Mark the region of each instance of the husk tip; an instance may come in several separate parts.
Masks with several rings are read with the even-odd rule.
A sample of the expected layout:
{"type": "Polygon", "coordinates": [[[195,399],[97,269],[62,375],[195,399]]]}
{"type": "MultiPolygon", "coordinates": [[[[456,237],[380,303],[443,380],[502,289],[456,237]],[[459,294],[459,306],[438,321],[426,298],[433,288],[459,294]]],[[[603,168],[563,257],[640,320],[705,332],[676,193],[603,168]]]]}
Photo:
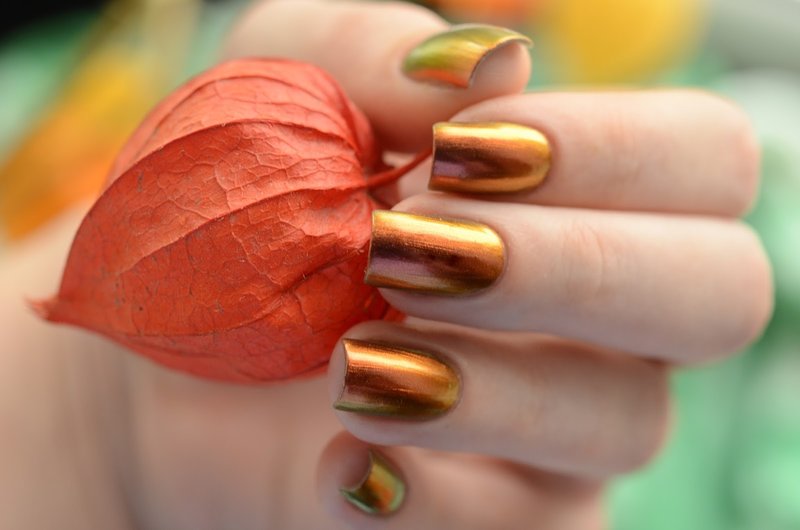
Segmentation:
{"type": "Polygon", "coordinates": [[[26,302],[29,308],[40,318],[44,320],[52,321],[56,320],[54,316],[56,306],[58,301],[56,297],[52,297],[45,299],[38,299],[26,298],[26,302]]]}

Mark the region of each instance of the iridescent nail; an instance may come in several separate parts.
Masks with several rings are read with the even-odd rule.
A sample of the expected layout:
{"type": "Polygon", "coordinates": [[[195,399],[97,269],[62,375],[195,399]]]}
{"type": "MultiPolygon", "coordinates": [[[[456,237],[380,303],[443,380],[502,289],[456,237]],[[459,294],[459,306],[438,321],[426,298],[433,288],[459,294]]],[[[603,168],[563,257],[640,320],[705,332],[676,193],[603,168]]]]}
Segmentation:
{"type": "Polygon", "coordinates": [[[404,73],[413,80],[466,88],[470,86],[478,65],[493,51],[510,43],[516,42],[529,46],[533,43],[527,36],[507,28],[478,24],[453,26],[450,30],[432,36],[411,50],[404,60],[403,67],[404,73]]]}
{"type": "Polygon", "coordinates": [[[335,409],[363,414],[390,417],[398,419],[421,420],[440,416],[452,408],[458,400],[460,385],[458,374],[439,356],[431,352],[379,343],[348,339],[343,339],[345,354],[345,374],[341,393],[334,405],[335,409]]]}
{"type": "Polygon", "coordinates": [[[543,134],[535,129],[517,124],[500,122],[478,123],[463,123],[443,122],[434,125],[434,148],[432,172],[428,187],[433,190],[472,193],[511,193],[535,188],[543,182],[550,167],[551,153],[549,142],[543,134]]]}
{"type": "Polygon", "coordinates": [[[462,295],[472,293],[491,286],[504,271],[505,253],[503,241],[496,232],[484,224],[463,220],[437,218],[395,211],[375,210],[372,217],[372,236],[365,282],[373,286],[401,289],[433,294],[462,295]]]}
{"type": "Polygon", "coordinates": [[[358,484],[351,488],[341,488],[340,492],[347,501],[359,509],[369,514],[376,515],[388,515],[396,511],[402,504],[405,497],[406,489],[405,484],[396,468],[375,450],[369,450],[369,467],[364,477],[358,484]]]}

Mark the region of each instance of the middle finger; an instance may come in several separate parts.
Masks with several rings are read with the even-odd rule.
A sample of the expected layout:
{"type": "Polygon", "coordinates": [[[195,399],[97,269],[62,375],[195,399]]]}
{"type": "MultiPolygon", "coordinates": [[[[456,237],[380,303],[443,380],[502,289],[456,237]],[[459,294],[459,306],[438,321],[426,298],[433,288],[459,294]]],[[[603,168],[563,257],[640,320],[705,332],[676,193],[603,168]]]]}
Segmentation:
{"type": "Polygon", "coordinates": [[[748,343],[761,331],[771,311],[771,279],[768,263],[757,237],[746,225],[732,220],[623,212],[598,211],[479,201],[428,192],[402,202],[392,211],[375,212],[366,282],[379,287],[389,302],[400,310],[422,318],[493,330],[532,331],[553,334],[628,352],[675,361],[694,361],[730,353],[748,343]]]}

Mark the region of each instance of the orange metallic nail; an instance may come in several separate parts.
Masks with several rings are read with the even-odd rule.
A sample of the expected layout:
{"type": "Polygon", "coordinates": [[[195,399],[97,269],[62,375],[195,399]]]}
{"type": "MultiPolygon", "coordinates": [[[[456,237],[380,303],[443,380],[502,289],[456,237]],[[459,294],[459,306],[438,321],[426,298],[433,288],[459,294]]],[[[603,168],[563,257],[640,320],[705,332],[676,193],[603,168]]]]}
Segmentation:
{"type": "Polygon", "coordinates": [[[457,373],[435,354],[415,349],[402,348],[385,344],[343,338],[346,365],[342,392],[333,407],[339,410],[404,419],[429,419],[445,413],[455,405],[459,397],[460,381],[457,373]]]}
{"type": "Polygon", "coordinates": [[[444,32],[432,36],[411,50],[404,60],[403,71],[412,80],[446,85],[461,88],[469,87],[479,64],[493,51],[512,42],[516,42],[529,46],[533,43],[526,35],[502,27],[479,24],[457,25],[444,32]]]}
{"type": "Polygon", "coordinates": [[[401,505],[405,497],[406,488],[405,484],[396,468],[375,450],[369,450],[369,467],[364,478],[353,488],[341,488],[340,492],[346,500],[364,512],[374,515],[388,515],[396,511],[401,505]]]}
{"type": "Polygon", "coordinates": [[[504,270],[505,254],[503,241],[495,231],[483,224],[469,221],[438,218],[393,211],[375,210],[372,217],[372,235],[369,258],[365,279],[365,283],[378,287],[394,288],[434,294],[463,295],[483,289],[494,283],[504,270]]]}
{"type": "Polygon", "coordinates": [[[500,122],[478,123],[460,123],[444,122],[435,124],[433,129],[434,139],[433,163],[429,189],[440,191],[475,193],[510,193],[535,188],[544,180],[550,167],[551,153],[549,142],[543,134],[532,128],[516,124],[500,122]]]}

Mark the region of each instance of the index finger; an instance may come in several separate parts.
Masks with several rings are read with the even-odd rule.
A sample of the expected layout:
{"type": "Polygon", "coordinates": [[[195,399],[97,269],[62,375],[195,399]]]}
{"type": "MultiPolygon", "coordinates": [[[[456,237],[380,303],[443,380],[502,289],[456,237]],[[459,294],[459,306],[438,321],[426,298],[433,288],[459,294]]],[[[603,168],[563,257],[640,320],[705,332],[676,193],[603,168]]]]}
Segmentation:
{"type": "Polygon", "coordinates": [[[385,148],[401,151],[416,151],[431,145],[431,124],[449,118],[463,108],[493,97],[518,93],[526,86],[530,71],[530,60],[523,44],[530,44],[525,36],[507,29],[489,26],[449,27],[443,19],[421,7],[403,3],[327,2],[323,0],[272,0],[262,2],[248,12],[232,32],[225,51],[227,57],[256,56],[279,56],[313,63],[328,71],[340,82],[349,96],[367,114],[385,148]]]}

